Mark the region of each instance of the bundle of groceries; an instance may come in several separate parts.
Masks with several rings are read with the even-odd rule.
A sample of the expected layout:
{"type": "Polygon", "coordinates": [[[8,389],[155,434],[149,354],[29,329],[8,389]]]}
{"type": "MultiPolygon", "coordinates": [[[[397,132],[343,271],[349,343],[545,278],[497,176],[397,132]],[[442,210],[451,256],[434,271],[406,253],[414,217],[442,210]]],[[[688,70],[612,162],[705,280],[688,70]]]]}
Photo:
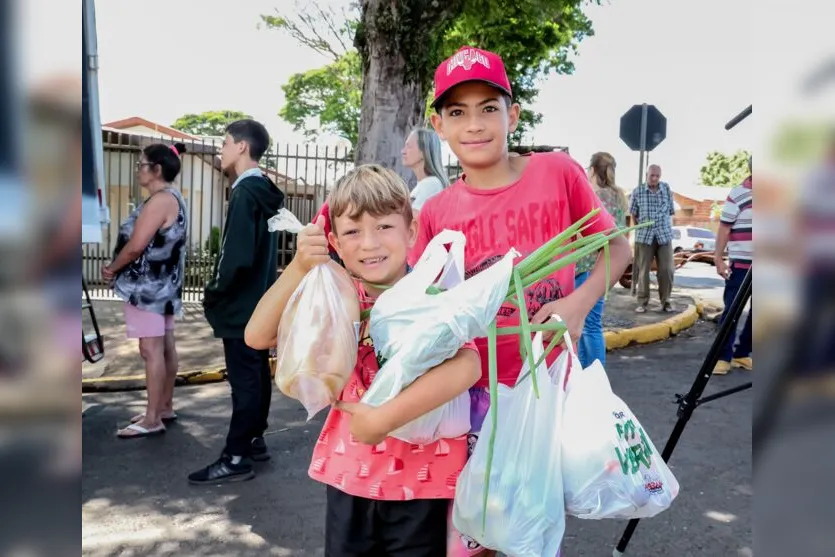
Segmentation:
{"type": "MultiPolygon", "coordinates": [[[[491,407],[473,456],[459,479],[453,516],[457,528],[489,548],[518,556],[547,554],[562,541],[565,512],[583,518],[627,518],[652,516],[671,505],[679,485],[629,408],[612,392],[602,367],[581,370],[573,350],[565,350],[549,369],[545,362],[549,353],[568,340],[561,320],[532,326],[524,301],[526,288],[590,254],[603,250],[609,284],[608,244],[611,239],[652,223],[601,233],[582,235],[598,208],[515,264],[519,254],[512,249],[494,265],[465,279],[464,251],[466,239],[461,232],[444,230],[433,239],[410,273],[379,295],[369,316],[369,329],[381,367],[361,401],[374,407],[386,403],[432,368],[455,355],[464,344],[478,337],[487,337],[491,407]],[[524,364],[515,387],[498,386],[495,342],[497,335],[519,335],[524,364]],[[519,307],[519,326],[497,328],[496,313],[506,301],[519,307]],[[519,525],[535,519],[536,528],[499,528],[497,519],[509,516],[519,525]],[[554,336],[546,347],[541,336],[546,330],[554,336]]],[[[285,311],[279,331],[277,379],[282,392],[302,402],[311,416],[338,398],[355,366],[359,307],[351,277],[336,264],[330,262],[313,269],[298,287],[285,311]]],[[[423,444],[442,438],[454,438],[469,432],[469,394],[465,393],[390,434],[404,441],[423,444]]],[[[301,226],[290,214],[277,215],[271,229],[299,232],[301,226]]]]}

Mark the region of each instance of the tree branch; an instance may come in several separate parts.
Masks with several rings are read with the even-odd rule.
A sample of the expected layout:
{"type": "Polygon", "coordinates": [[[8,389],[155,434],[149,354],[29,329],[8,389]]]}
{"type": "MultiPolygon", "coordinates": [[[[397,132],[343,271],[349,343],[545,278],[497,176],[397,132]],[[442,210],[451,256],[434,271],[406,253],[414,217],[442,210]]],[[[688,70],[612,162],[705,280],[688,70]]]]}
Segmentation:
{"type": "Polygon", "coordinates": [[[276,15],[261,15],[261,20],[267,27],[285,31],[298,42],[314,51],[335,61],[349,50],[344,36],[350,34],[351,27],[347,20],[347,14],[343,8],[342,14],[346,19],[346,23],[341,30],[336,24],[337,15],[331,7],[326,10],[320,6],[313,3],[300,7],[297,3],[295,18],[282,16],[278,9],[275,10],[276,15]]]}

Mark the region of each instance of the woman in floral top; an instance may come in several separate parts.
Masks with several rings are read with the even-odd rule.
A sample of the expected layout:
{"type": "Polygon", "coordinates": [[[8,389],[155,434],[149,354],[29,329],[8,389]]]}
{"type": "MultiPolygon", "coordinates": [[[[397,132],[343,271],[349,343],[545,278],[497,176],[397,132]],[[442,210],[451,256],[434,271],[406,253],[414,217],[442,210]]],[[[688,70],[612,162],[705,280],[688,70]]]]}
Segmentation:
{"type": "MultiPolygon", "coordinates": [[[[610,214],[619,228],[625,227],[628,206],[626,196],[622,189],[617,186],[615,180],[615,159],[607,152],[598,152],[592,156],[588,171],[590,181],[595,191],[605,208],[610,214]]],[[[604,311],[604,299],[601,297],[586,318],[583,333],[579,342],[579,357],[584,367],[588,366],[596,359],[605,364],[606,349],[603,331],[602,319],[604,311]]],[[[575,288],[584,282],[588,277],[597,259],[598,254],[593,254],[577,262],[575,269],[575,288]]]]}

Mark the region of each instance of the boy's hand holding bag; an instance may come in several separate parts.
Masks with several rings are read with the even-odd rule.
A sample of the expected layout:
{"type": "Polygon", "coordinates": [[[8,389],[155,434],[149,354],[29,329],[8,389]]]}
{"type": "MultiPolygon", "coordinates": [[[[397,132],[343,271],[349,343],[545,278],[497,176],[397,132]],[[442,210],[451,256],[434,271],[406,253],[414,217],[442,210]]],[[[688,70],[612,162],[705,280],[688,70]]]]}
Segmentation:
{"type": "MultiPolygon", "coordinates": [[[[293,293],[284,310],[277,333],[277,349],[276,382],[282,393],[301,402],[307,411],[309,420],[339,397],[354,369],[357,357],[357,328],[360,317],[359,303],[354,283],[345,269],[329,259],[323,263],[313,266],[293,293]]],[[[297,234],[305,228],[292,213],[284,208],[268,221],[269,231],[284,231],[297,234]]]]}

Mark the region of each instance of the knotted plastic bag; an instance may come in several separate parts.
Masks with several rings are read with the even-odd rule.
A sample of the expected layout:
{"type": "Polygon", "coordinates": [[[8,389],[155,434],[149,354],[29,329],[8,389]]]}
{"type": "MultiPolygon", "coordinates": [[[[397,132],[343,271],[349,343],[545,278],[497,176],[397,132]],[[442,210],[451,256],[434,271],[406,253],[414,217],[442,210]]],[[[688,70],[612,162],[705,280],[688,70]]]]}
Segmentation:
{"type": "MultiPolygon", "coordinates": [[[[355,287],[347,271],[334,262],[330,261],[312,269],[303,279],[290,298],[282,315],[277,334],[277,359],[275,379],[279,390],[286,395],[299,401],[307,411],[309,420],[339,397],[355,367],[357,356],[357,333],[360,317],[359,304],[355,287]]],[[[287,209],[282,209],[268,221],[269,230],[297,233],[304,227],[287,209]]]]}
{"type": "MultiPolygon", "coordinates": [[[[433,238],[412,271],[378,297],[371,311],[369,329],[376,351],[383,364],[362,400],[366,405],[379,406],[392,399],[430,369],[455,356],[464,344],[477,337],[485,336],[488,326],[494,319],[506,295],[516,253],[512,251],[489,268],[465,280],[464,269],[464,255],[465,237],[461,232],[445,230],[433,238]]],[[[392,432],[391,436],[407,442],[425,444],[441,438],[455,438],[470,431],[469,395],[466,391],[451,401],[392,432]]]]}

